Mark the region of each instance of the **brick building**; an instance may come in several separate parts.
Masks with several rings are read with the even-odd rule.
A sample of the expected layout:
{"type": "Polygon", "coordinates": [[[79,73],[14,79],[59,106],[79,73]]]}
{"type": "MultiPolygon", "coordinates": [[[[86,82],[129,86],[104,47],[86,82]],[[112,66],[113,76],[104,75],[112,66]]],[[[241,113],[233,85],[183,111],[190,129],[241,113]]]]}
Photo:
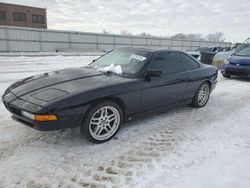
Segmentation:
{"type": "Polygon", "coordinates": [[[28,6],[19,5],[3,3],[0,2],[0,25],[11,26],[27,27],[36,28],[40,28],[47,29],[47,24],[46,9],[28,6]]]}

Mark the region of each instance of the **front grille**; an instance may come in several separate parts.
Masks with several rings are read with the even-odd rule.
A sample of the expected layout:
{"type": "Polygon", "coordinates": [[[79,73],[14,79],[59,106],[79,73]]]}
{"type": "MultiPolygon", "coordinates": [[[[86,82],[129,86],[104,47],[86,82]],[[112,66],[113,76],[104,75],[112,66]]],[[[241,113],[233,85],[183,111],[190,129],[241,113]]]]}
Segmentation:
{"type": "Polygon", "coordinates": [[[21,114],[21,110],[18,109],[11,106],[8,107],[10,108],[8,108],[10,112],[16,115],[21,116],[23,116],[21,114]]]}
{"type": "Polygon", "coordinates": [[[35,126],[33,124],[29,122],[19,118],[20,117],[12,116],[13,119],[28,126],[33,128],[35,126]]]}
{"type": "Polygon", "coordinates": [[[230,69],[226,69],[226,73],[230,75],[241,76],[248,76],[250,73],[250,71],[244,70],[238,70],[230,69]]]}
{"type": "Polygon", "coordinates": [[[234,64],[230,63],[230,65],[235,66],[238,68],[241,67],[250,67],[250,65],[248,64],[243,64],[237,63],[239,64],[234,64]]]}
{"type": "Polygon", "coordinates": [[[250,65],[244,64],[240,64],[240,67],[248,67],[249,69],[250,65]]]}

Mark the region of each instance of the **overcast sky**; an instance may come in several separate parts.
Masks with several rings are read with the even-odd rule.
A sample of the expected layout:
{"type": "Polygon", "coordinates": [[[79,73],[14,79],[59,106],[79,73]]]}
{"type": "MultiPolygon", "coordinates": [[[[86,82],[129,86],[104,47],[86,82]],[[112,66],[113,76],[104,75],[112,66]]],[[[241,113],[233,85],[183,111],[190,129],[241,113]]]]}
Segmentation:
{"type": "Polygon", "coordinates": [[[227,41],[235,42],[236,41],[241,42],[250,36],[250,0],[0,0],[1,2],[12,3],[42,7],[47,7],[48,25],[49,29],[69,30],[95,32],[102,32],[105,28],[113,33],[120,33],[121,30],[126,30],[135,34],[146,32],[159,36],[169,36],[178,33],[200,33],[204,35],[217,32],[224,32],[227,41]]]}

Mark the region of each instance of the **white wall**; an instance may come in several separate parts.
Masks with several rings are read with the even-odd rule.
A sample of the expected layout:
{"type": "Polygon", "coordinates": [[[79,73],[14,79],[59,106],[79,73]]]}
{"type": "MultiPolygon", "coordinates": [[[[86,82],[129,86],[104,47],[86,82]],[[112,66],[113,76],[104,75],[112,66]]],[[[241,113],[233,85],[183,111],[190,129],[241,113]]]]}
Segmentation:
{"type": "Polygon", "coordinates": [[[108,51],[115,48],[128,47],[155,48],[175,49],[182,50],[190,50],[199,47],[216,46],[220,46],[224,47],[232,45],[230,43],[220,43],[197,41],[174,39],[169,38],[151,37],[146,38],[142,37],[130,36],[115,35],[111,34],[109,35],[94,33],[78,32],[55,30],[36,29],[30,28],[12,27],[4,26],[0,26],[0,52],[30,52],[34,51],[37,52],[41,51],[48,52],[64,49],[80,49],[85,50],[92,49],[96,49],[108,51]]]}

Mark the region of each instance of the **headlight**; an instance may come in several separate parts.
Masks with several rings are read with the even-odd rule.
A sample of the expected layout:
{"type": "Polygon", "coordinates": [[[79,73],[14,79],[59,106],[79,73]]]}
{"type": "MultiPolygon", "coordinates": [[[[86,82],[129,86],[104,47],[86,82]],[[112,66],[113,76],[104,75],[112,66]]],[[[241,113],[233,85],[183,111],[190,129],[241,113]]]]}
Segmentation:
{"type": "Polygon", "coordinates": [[[224,61],[224,64],[229,64],[229,62],[226,58],[224,61]]]}
{"type": "Polygon", "coordinates": [[[25,111],[21,111],[22,116],[23,116],[30,119],[41,122],[48,121],[54,121],[58,120],[57,116],[55,115],[35,115],[25,111]]]}
{"type": "Polygon", "coordinates": [[[25,111],[21,111],[22,116],[23,116],[30,119],[35,120],[35,116],[32,114],[25,111]]]}

